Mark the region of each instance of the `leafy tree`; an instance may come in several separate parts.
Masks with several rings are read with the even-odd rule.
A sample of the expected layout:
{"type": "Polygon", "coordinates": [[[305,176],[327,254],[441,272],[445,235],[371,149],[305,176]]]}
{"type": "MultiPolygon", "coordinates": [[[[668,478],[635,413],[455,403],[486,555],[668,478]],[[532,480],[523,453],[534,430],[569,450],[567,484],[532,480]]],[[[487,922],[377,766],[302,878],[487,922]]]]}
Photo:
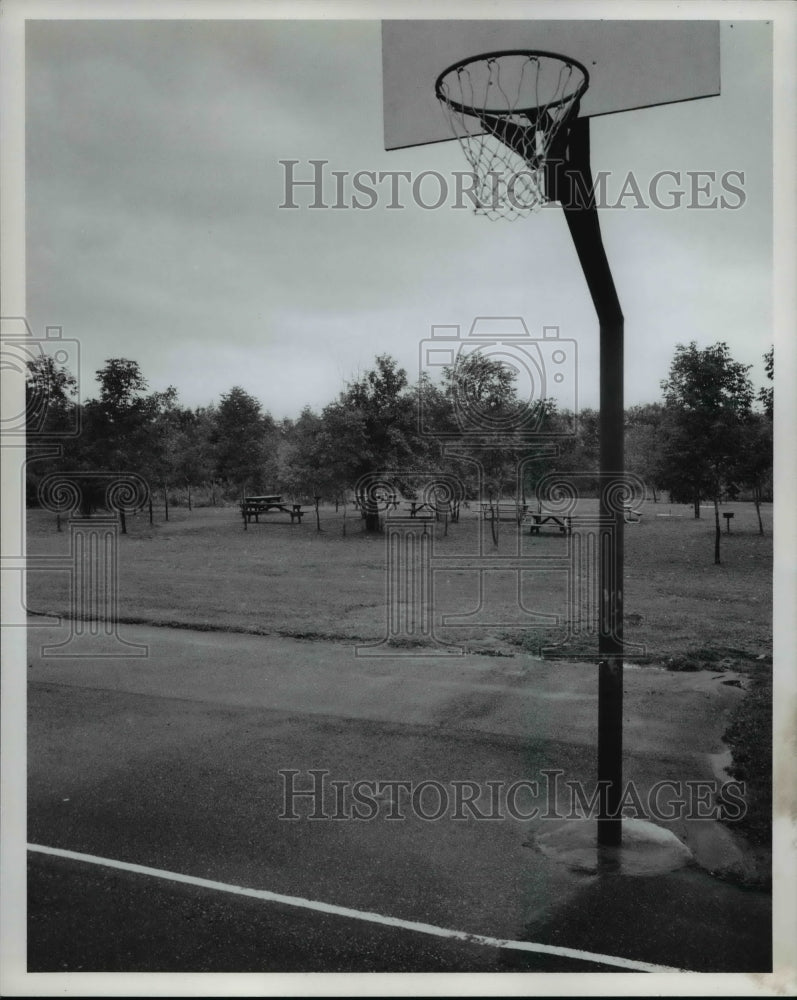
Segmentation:
{"type": "Polygon", "coordinates": [[[571,479],[577,492],[582,494],[587,492],[597,494],[600,489],[599,462],[599,411],[589,408],[584,408],[578,414],[577,419],[569,411],[561,416],[570,424],[576,423],[574,435],[562,438],[558,446],[559,454],[552,464],[554,469],[564,481],[571,479]]]}
{"type": "Polygon", "coordinates": [[[751,489],[757,516],[760,534],[764,534],[760,505],[765,496],[771,488],[771,481],[773,461],[773,431],[772,422],[765,414],[751,413],[741,429],[739,453],[733,471],[736,480],[751,489]]]}
{"type": "Polygon", "coordinates": [[[283,420],[279,445],[278,464],[278,480],[283,488],[297,496],[308,497],[323,496],[340,499],[345,493],[348,485],[342,479],[340,470],[326,450],[327,441],[323,432],[324,425],[322,417],[306,405],[295,421],[283,420]]]}
{"type": "Polygon", "coordinates": [[[138,362],[121,358],[112,358],[105,361],[105,367],[96,372],[96,377],[100,385],[100,401],[111,416],[129,412],[140,402],[142,394],[147,389],[147,382],[140,370],[138,362]]]}
{"type": "Polygon", "coordinates": [[[74,426],[77,388],[76,378],[65,366],[57,364],[51,356],[43,356],[27,363],[26,392],[26,408],[27,424],[30,431],[35,431],[37,435],[62,434],[74,426]]]}
{"type": "MultiPolygon", "coordinates": [[[[76,437],[66,437],[62,444],[62,456],[48,463],[48,471],[60,470],[70,475],[81,494],[81,512],[87,517],[104,501],[105,485],[85,472],[145,473],[154,411],[154,401],[144,395],[147,385],[136,361],[119,358],[108,359],[96,373],[99,395],[79,405],[70,398],[76,391],[76,380],[66,369],[56,366],[49,357],[30,363],[27,390],[34,411],[38,400],[44,400],[45,410],[43,416],[32,415],[40,425],[40,433],[60,433],[75,426],[79,416],[80,434],[76,437]]],[[[125,519],[121,514],[122,530],[126,530],[125,519]]]]}
{"type": "Polygon", "coordinates": [[[72,454],[74,439],[69,436],[80,421],[80,404],[75,398],[77,391],[77,379],[63,366],[56,363],[52,357],[44,356],[28,363],[25,388],[26,400],[27,462],[25,472],[27,497],[29,504],[34,499],[39,481],[47,474],[68,469],[73,463],[72,454]],[[61,455],[37,454],[37,445],[50,436],[59,443],[61,455]]]}
{"type": "Polygon", "coordinates": [[[518,396],[515,369],[480,351],[458,354],[454,364],[443,368],[440,383],[434,383],[424,374],[417,387],[422,426],[421,459],[427,467],[453,474],[463,483],[468,496],[486,495],[498,499],[508,492],[518,499],[525,499],[534,491],[539,480],[555,466],[558,447],[548,439],[536,443],[529,440],[530,434],[552,431],[569,419],[567,414],[558,414],[553,399],[526,400],[518,396]]]}
{"type": "Polygon", "coordinates": [[[474,429],[492,430],[496,419],[502,423],[522,416],[524,408],[516,393],[516,372],[504,363],[478,350],[458,354],[454,364],[444,368],[444,393],[456,408],[460,415],[459,419],[474,429]]]}
{"type": "Polygon", "coordinates": [[[93,463],[94,468],[115,471],[137,471],[144,463],[144,456],[151,442],[150,431],[157,406],[145,394],[147,383],[136,361],[119,358],[107,359],[104,367],[95,373],[99,386],[99,398],[87,400],[85,410],[89,419],[87,430],[86,453],[93,463]]]}
{"type": "MultiPolygon", "coordinates": [[[[107,359],[104,366],[95,373],[99,386],[99,396],[84,402],[82,431],[74,449],[74,467],[79,475],[79,471],[91,471],[148,474],[153,443],[153,425],[157,410],[157,397],[146,396],[147,383],[136,361],[122,358],[107,359]]],[[[88,477],[79,483],[83,499],[82,514],[88,515],[101,504],[104,487],[88,477]]],[[[122,531],[126,530],[124,515],[121,515],[122,531]]]]}
{"type": "Polygon", "coordinates": [[[518,483],[518,464],[521,458],[543,453],[540,449],[529,445],[529,435],[551,427],[556,410],[552,400],[526,400],[518,397],[515,370],[495,358],[478,351],[458,355],[455,364],[443,369],[442,399],[449,412],[443,411],[443,422],[451,426],[459,426],[462,436],[456,451],[483,467],[485,481],[479,486],[498,498],[508,491],[513,495],[531,489],[548,468],[548,461],[543,457],[527,462],[524,467],[525,482],[518,483]]]}
{"type": "Polygon", "coordinates": [[[198,407],[194,412],[194,420],[192,425],[186,428],[187,442],[187,450],[184,461],[188,475],[193,483],[203,485],[209,489],[211,505],[216,506],[218,501],[218,490],[220,483],[217,475],[216,448],[216,430],[218,415],[217,407],[212,404],[204,407],[198,407]]]}
{"type": "Polygon", "coordinates": [[[467,438],[463,437],[461,424],[451,400],[446,378],[442,384],[432,382],[427,373],[423,372],[415,387],[418,430],[415,458],[417,468],[432,473],[448,474],[461,482],[467,497],[475,497],[479,495],[480,483],[477,460],[469,448],[467,438]]]}
{"type": "MultiPolygon", "coordinates": [[[[755,505],[760,535],[764,533],[760,504],[767,494],[771,495],[773,458],[773,435],[774,391],[773,386],[760,388],[757,397],[764,407],[764,413],[751,413],[745,424],[742,436],[739,458],[735,472],[739,482],[750,487],[755,505]]],[[[764,357],[766,374],[769,381],[774,381],[774,353],[771,347],[764,357]]]]}
{"type": "Polygon", "coordinates": [[[264,488],[270,458],[267,437],[274,428],[272,417],[263,413],[260,402],[239,386],[235,386],[223,396],[215,415],[215,424],[211,439],[215,449],[216,475],[241,493],[248,488],[259,489],[264,488]]]}
{"type": "Polygon", "coordinates": [[[151,488],[156,484],[162,489],[164,500],[165,519],[169,521],[169,486],[180,476],[181,448],[180,433],[185,411],[179,406],[175,387],[170,386],[165,391],[153,394],[149,399],[152,412],[153,428],[145,460],[151,488]]]}
{"type": "Polygon", "coordinates": [[[747,374],[750,366],[733,361],[727,343],[721,342],[700,350],[694,341],[687,346],[678,345],[667,380],[661,383],[665,401],[662,423],[662,480],[672,493],[691,496],[696,518],[700,517],[700,499],[707,498],[713,500],[715,513],[715,564],[720,563],[720,529],[719,500],[724,486],[731,481],[742,446],[743,429],[751,411],[754,390],[747,374]]]}
{"type": "Polygon", "coordinates": [[[625,461],[626,469],[640,477],[645,484],[651,491],[654,503],[658,501],[657,492],[661,461],[660,456],[662,413],[662,408],[659,403],[631,406],[625,413],[625,461]]]}
{"type": "Polygon", "coordinates": [[[206,409],[201,407],[194,410],[186,409],[180,412],[179,423],[174,442],[174,479],[186,487],[188,508],[192,510],[192,489],[201,485],[212,485],[215,469],[213,447],[210,441],[211,428],[206,409]]]}
{"type": "MultiPolygon", "coordinates": [[[[759,401],[763,404],[766,416],[771,420],[773,419],[774,407],[774,386],[769,386],[759,389],[758,396],[759,401]]],[[[766,375],[770,382],[774,382],[774,347],[772,347],[765,353],[764,358],[766,375]]]]}
{"type": "MultiPolygon", "coordinates": [[[[406,373],[391,356],[377,356],[375,367],[346,387],[336,402],[329,404],[322,412],[322,429],[317,443],[325,457],[324,466],[327,480],[353,486],[368,476],[386,472],[399,472],[413,466],[417,443],[415,399],[408,389],[406,373]]],[[[368,531],[379,531],[379,512],[364,493],[360,498],[366,511],[365,526],[368,531]]]]}

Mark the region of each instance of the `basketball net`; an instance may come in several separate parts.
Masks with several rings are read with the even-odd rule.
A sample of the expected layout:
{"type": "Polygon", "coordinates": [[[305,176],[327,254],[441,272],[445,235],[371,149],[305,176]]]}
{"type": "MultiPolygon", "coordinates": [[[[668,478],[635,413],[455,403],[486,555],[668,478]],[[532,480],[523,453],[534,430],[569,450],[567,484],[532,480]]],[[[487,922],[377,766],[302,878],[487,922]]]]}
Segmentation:
{"type": "Polygon", "coordinates": [[[497,53],[466,60],[444,71],[437,80],[436,94],[475,177],[475,213],[491,219],[516,219],[537,211],[550,200],[547,181],[566,147],[567,124],[577,112],[580,98],[588,86],[588,72],[577,63],[553,54],[529,51],[497,53]]]}

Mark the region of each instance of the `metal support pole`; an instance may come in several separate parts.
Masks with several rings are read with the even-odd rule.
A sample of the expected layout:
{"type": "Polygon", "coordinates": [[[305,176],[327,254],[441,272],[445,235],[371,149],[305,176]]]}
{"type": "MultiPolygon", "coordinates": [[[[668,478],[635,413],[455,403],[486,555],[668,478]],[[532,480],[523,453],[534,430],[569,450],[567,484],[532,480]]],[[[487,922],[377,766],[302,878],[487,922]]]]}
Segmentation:
{"type": "Polygon", "coordinates": [[[589,119],[577,119],[571,127],[565,177],[559,179],[557,199],[562,202],[565,216],[599,320],[600,336],[600,516],[603,523],[613,522],[613,532],[601,533],[600,564],[598,722],[598,782],[606,783],[607,795],[601,799],[598,827],[598,846],[618,846],[623,838],[619,809],[622,793],[623,651],[623,564],[624,519],[620,501],[612,503],[613,486],[621,484],[624,470],[623,338],[624,320],[601,236],[590,165],[589,119]]]}

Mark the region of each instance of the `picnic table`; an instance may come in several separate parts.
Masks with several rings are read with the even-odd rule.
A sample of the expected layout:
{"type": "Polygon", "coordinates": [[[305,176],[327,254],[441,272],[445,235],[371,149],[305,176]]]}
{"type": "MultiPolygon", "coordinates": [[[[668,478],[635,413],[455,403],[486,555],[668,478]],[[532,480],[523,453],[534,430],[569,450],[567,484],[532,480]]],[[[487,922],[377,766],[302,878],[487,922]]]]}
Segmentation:
{"type": "Polygon", "coordinates": [[[530,534],[538,536],[543,528],[550,528],[556,530],[563,534],[570,534],[572,530],[571,517],[553,513],[549,511],[539,510],[535,512],[530,511],[528,504],[520,502],[486,503],[482,501],[481,506],[482,515],[485,520],[495,520],[514,521],[519,524],[526,523],[530,525],[530,534]]]}
{"type": "Polygon", "coordinates": [[[543,511],[529,514],[527,519],[530,521],[530,534],[535,535],[539,535],[542,528],[547,527],[557,530],[562,534],[570,534],[572,531],[572,524],[570,516],[559,515],[543,511]]]}
{"type": "Polygon", "coordinates": [[[439,515],[445,511],[442,507],[437,507],[432,503],[425,502],[423,503],[419,500],[410,500],[407,505],[407,509],[410,513],[410,517],[414,518],[418,521],[436,521],[439,515]]]}
{"type": "Polygon", "coordinates": [[[245,530],[252,517],[259,524],[259,514],[274,510],[278,510],[289,514],[292,525],[296,519],[301,523],[303,512],[301,504],[295,503],[284,503],[281,495],[269,495],[267,496],[259,496],[245,497],[240,506],[245,530]]]}
{"type": "Polygon", "coordinates": [[[421,518],[436,519],[438,513],[442,512],[444,508],[437,508],[434,504],[427,502],[411,501],[407,504],[411,518],[421,518]]]}
{"type": "Polygon", "coordinates": [[[486,520],[494,520],[515,521],[519,523],[526,517],[528,510],[528,504],[513,502],[482,502],[480,506],[483,518],[486,520]]]}
{"type": "MultiPolygon", "coordinates": [[[[376,508],[392,509],[398,509],[400,503],[400,499],[396,493],[376,493],[371,500],[376,508]]],[[[369,498],[362,496],[355,496],[353,502],[355,508],[360,510],[363,517],[366,516],[369,498]]]]}

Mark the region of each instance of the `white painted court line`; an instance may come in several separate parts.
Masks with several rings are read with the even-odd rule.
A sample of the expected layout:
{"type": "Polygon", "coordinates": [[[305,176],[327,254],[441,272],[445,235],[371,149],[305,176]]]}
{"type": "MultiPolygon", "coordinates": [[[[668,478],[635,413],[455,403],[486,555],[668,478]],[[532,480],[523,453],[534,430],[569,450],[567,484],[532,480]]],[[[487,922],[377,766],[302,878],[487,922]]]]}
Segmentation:
{"type": "Polygon", "coordinates": [[[573,949],[530,942],[508,940],[441,927],[435,925],[407,920],[282,894],[225,883],[72,851],[28,843],[27,849],[32,852],[64,858],[218,891],[244,896],[332,915],[489,947],[545,954],[605,965],[638,972],[673,973],[687,970],[573,949]]]}

